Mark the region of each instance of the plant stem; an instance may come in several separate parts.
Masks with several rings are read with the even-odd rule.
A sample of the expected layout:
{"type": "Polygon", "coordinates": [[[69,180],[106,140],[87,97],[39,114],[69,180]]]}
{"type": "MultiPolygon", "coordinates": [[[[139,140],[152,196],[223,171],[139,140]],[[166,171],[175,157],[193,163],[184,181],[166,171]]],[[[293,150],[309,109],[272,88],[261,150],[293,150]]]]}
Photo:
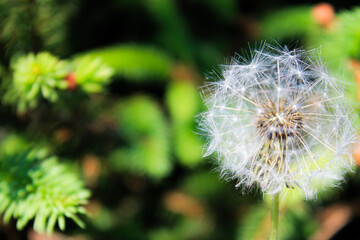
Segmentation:
{"type": "Polygon", "coordinates": [[[276,240],[277,238],[278,233],[279,217],[279,199],[280,193],[276,193],[273,197],[272,201],[271,210],[271,220],[270,235],[269,240],[276,240]]]}

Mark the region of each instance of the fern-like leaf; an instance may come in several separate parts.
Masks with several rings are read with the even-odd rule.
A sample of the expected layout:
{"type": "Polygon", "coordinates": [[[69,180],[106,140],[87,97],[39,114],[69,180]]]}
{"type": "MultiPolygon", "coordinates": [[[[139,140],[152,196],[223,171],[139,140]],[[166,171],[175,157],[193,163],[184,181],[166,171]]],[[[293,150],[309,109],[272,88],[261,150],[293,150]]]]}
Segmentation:
{"type": "Polygon", "coordinates": [[[81,206],[86,204],[89,196],[89,191],[83,188],[83,184],[78,177],[69,167],[64,164],[60,164],[55,157],[49,157],[43,160],[35,154],[35,151],[28,151],[2,156],[0,163],[0,214],[4,213],[4,221],[7,222],[12,218],[17,219],[17,228],[22,229],[30,220],[34,219],[34,231],[51,233],[57,223],[62,231],[65,227],[65,217],[69,218],[76,222],[80,227],[84,227],[84,222],[76,215],[81,214],[85,214],[85,209],[81,206]]]}

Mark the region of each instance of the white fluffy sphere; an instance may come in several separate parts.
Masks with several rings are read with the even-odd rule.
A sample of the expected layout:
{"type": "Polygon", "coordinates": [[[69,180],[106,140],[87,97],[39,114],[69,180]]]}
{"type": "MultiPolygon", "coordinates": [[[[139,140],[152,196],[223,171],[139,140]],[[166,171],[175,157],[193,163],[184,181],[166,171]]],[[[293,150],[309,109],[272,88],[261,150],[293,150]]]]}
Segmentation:
{"type": "Polygon", "coordinates": [[[239,57],[233,59],[229,65],[224,65],[218,81],[208,82],[204,88],[203,97],[208,110],[200,115],[200,129],[208,135],[208,140],[205,156],[216,153],[222,175],[227,178],[239,180],[237,186],[251,187],[257,184],[264,193],[272,195],[284,189],[298,188],[303,192],[306,198],[312,198],[320,188],[335,184],[342,179],[345,172],[351,169],[353,163],[352,156],[352,145],[356,140],[356,132],[353,121],[350,117],[350,112],[346,106],[345,94],[343,84],[329,75],[319,61],[314,61],[309,52],[298,50],[289,51],[285,48],[281,49],[264,43],[260,49],[251,52],[251,59],[247,61],[239,57]]]}

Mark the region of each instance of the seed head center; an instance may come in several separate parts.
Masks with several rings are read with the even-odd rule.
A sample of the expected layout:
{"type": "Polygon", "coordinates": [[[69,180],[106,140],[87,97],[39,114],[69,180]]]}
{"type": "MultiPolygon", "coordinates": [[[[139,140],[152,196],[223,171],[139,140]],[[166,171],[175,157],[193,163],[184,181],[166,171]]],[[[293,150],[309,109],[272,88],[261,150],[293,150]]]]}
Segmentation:
{"type": "Polygon", "coordinates": [[[273,101],[269,100],[266,104],[262,104],[259,113],[257,117],[257,127],[260,133],[266,137],[271,140],[286,140],[292,136],[298,135],[302,127],[303,123],[303,116],[301,112],[295,109],[294,109],[292,105],[287,105],[285,100],[281,99],[278,103],[274,103],[273,101]]]}

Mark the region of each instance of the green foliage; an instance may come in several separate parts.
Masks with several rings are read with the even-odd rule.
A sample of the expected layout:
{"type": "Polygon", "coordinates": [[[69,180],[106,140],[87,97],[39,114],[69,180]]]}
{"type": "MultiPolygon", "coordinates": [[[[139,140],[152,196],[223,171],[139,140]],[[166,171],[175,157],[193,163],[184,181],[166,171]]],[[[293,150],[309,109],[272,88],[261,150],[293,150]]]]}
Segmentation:
{"type": "Polygon", "coordinates": [[[219,174],[217,173],[212,173],[208,171],[205,171],[201,172],[196,172],[185,179],[182,185],[182,190],[183,188],[184,192],[191,194],[190,195],[202,200],[205,201],[209,199],[216,198],[222,188],[224,183],[222,183],[218,180],[219,178],[219,174]]]}
{"type": "Polygon", "coordinates": [[[37,0],[35,6],[34,6],[37,12],[37,15],[34,24],[37,28],[43,44],[42,48],[50,51],[53,53],[59,54],[67,50],[65,45],[66,41],[66,26],[69,16],[73,12],[74,8],[71,4],[61,4],[61,2],[52,1],[46,0],[37,0]]]}
{"type": "Polygon", "coordinates": [[[291,41],[302,39],[306,41],[310,38],[310,39],[317,35],[320,29],[320,27],[316,25],[314,20],[311,15],[311,8],[307,6],[297,6],[299,7],[287,8],[269,13],[262,21],[261,26],[263,32],[262,33],[265,38],[273,40],[273,39],[280,40],[287,38],[291,41]],[[305,39],[302,37],[305,36],[305,39]]]}
{"type": "Polygon", "coordinates": [[[357,25],[360,19],[360,8],[355,8],[350,11],[345,11],[338,14],[338,21],[335,25],[335,29],[331,31],[324,31],[318,41],[322,46],[322,53],[325,58],[330,65],[336,70],[339,66],[347,66],[349,59],[353,58],[360,59],[360,31],[357,25]]]}
{"type": "Polygon", "coordinates": [[[67,86],[67,82],[63,79],[66,75],[66,66],[65,62],[61,61],[57,58],[46,52],[43,52],[36,55],[32,54],[21,57],[13,62],[12,67],[14,72],[12,81],[4,98],[6,102],[12,103],[17,105],[19,111],[23,111],[27,109],[36,107],[40,99],[43,98],[53,102],[57,100],[59,90],[64,90],[67,86]]]}
{"type": "Polygon", "coordinates": [[[237,1],[235,0],[196,0],[203,2],[206,6],[206,7],[210,8],[213,13],[217,16],[223,18],[223,19],[228,21],[233,20],[236,16],[237,1]]]}
{"type": "Polygon", "coordinates": [[[305,203],[301,203],[297,205],[290,208],[284,213],[282,213],[279,234],[280,232],[279,240],[294,239],[301,239],[309,239],[316,229],[317,229],[318,225],[316,221],[311,214],[311,213],[304,204],[305,203]]]}
{"type": "Polygon", "coordinates": [[[97,57],[101,58],[104,62],[114,69],[116,75],[125,78],[130,81],[140,82],[148,79],[159,80],[164,80],[169,78],[172,66],[172,60],[161,51],[152,47],[137,45],[118,45],[114,46],[92,50],[82,54],[80,56],[97,57]]]}
{"type": "Polygon", "coordinates": [[[17,52],[24,53],[30,51],[49,50],[54,51],[59,53],[65,49],[65,42],[66,30],[65,25],[68,17],[71,11],[71,7],[59,4],[56,1],[42,0],[33,1],[29,0],[0,0],[0,43],[5,45],[6,54],[9,56],[17,52]]]}
{"type": "Polygon", "coordinates": [[[29,149],[29,152],[30,152],[40,158],[44,158],[49,155],[49,147],[44,143],[40,141],[35,142],[35,143],[30,141],[24,136],[19,134],[11,133],[7,133],[2,139],[0,143],[0,155],[15,155],[21,150],[25,149],[29,149]],[[30,149],[34,149],[34,151],[30,150],[30,149]]]}
{"type": "MultiPolygon", "coordinates": [[[[203,108],[196,85],[202,85],[200,77],[218,67],[224,56],[228,57],[243,48],[242,44],[267,39],[311,49],[321,47],[321,53],[330,71],[339,72],[352,92],[351,99],[356,99],[358,88],[354,86],[354,72],[349,67],[349,60],[360,62],[359,9],[337,1],[336,9],[350,9],[338,12],[331,27],[325,28],[316,23],[312,11],[313,6],[299,6],[282,1],[273,3],[246,4],[246,13],[237,0],[140,0],[76,1],[70,0],[0,0],[0,75],[2,79],[1,95],[0,160],[0,215],[6,221],[0,221],[0,236],[9,239],[22,239],[30,236],[28,231],[50,232],[67,227],[63,238],[116,239],[242,239],[266,238],[270,223],[269,199],[258,198],[256,206],[253,198],[243,196],[232,187],[236,184],[219,180],[219,173],[213,170],[210,160],[202,159],[202,141],[197,132],[194,116],[203,108]],[[60,161],[64,157],[78,160],[82,168],[87,186],[92,186],[94,194],[86,208],[89,214],[86,231],[73,230],[68,224],[72,221],[83,227],[83,206],[90,196],[74,169],[74,164],[60,161]],[[14,223],[24,232],[7,231],[14,223]],[[5,104],[17,107],[19,115],[5,104]],[[112,77],[120,82],[109,85],[112,77]],[[49,157],[50,152],[60,158],[49,157]],[[172,192],[181,192],[170,197],[172,192]],[[114,87],[104,94],[109,87],[114,87]]],[[[313,215],[323,203],[305,202],[298,191],[289,188],[281,206],[280,239],[308,239],[319,225],[313,215]]],[[[320,192],[319,199],[330,205],[344,197],[334,189],[320,192]]],[[[358,185],[354,176],[346,196],[353,196],[351,192],[358,185]]]]}
{"type": "Polygon", "coordinates": [[[195,115],[199,111],[199,107],[201,103],[201,101],[197,87],[193,84],[189,82],[183,81],[176,81],[169,85],[166,98],[170,113],[175,124],[183,124],[192,123],[195,115]]]}
{"type": "Polygon", "coordinates": [[[358,87],[356,83],[354,73],[350,63],[351,60],[360,60],[360,50],[359,46],[360,42],[360,30],[356,27],[358,22],[360,19],[360,8],[355,8],[352,10],[343,12],[338,14],[336,23],[334,23],[334,29],[327,31],[322,31],[320,36],[313,41],[313,44],[321,46],[322,52],[321,50],[322,55],[325,60],[330,71],[333,72],[346,82],[345,86],[348,93],[346,97],[349,100],[350,104],[357,104],[359,95],[358,91],[358,87]]]}
{"type": "MultiPolygon", "coordinates": [[[[303,201],[298,201],[297,204],[289,205],[281,201],[279,232],[278,240],[294,239],[308,239],[315,230],[317,225],[315,220],[312,217],[309,210],[306,206],[303,201]]],[[[242,220],[238,229],[237,239],[241,240],[246,239],[250,240],[255,239],[262,239],[267,237],[270,229],[270,203],[265,203],[262,205],[253,206],[242,220]]]]}
{"type": "Polygon", "coordinates": [[[168,175],[173,167],[169,157],[169,145],[168,126],[163,114],[157,103],[151,98],[144,96],[136,96],[125,101],[117,107],[116,111],[119,127],[120,125],[121,133],[127,139],[129,146],[128,148],[121,148],[114,152],[112,156],[110,157],[113,163],[120,169],[125,169],[136,172],[145,174],[154,178],[162,178],[168,175]]]}
{"type": "Polygon", "coordinates": [[[43,98],[53,103],[59,99],[59,95],[66,90],[73,90],[78,87],[89,94],[103,91],[104,86],[108,84],[113,73],[113,69],[107,66],[98,58],[95,59],[88,57],[77,58],[72,61],[63,61],[47,52],[42,52],[35,55],[31,53],[14,60],[12,66],[13,75],[11,80],[4,83],[6,90],[4,101],[10,104],[16,105],[19,112],[25,112],[26,110],[35,108],[43,98]]]}
{"type": "Polygon", "coordinates": [[[150,236],[150,240],[167,240],[198,239],[204,239],[210,231],[213,223],[211,218],[207,217],[208,218],[180,218],[176,225],[171,229],[161,228],[151,231],[150,236]]]}
{"type": "Polygon", "coordinates": [[[104,86],[109,83],[110,79],[113,74],[113,69],[104,64],[102,60],[98,58],[93,59],[89,57],[76,58],[73,63],[74,67],[75,83],[84,91],[88,93],[95,93],[103,91],[104,86]]]}
{"type": "Polygon", "coordinates": [[[12,217],[17,219],[17,228],[22,229],[30,220],[34,219],[34,229],[39,232],[46,232],[51,233],[57,223],[61,230],[65,230],[65,216],[75,221],[80,227],[84,227],[84,222],[76,215],[81,214],[85,214],[85,210],[81,205],[86,204],[89,196],[89,192],[83,188],[83,184],[75,173],[68,166],[59,163],[55,157],[51,157],[43,158],[36,150],[31,151],[14,153],[7,155],[3,155],[0,162],[0,213],[4,213],[4,221],[8,222],[12,217]]]}
{"type": "Polygon", "coordinates": [[[201,102],[197,88],[189,82],[181,81],[171,83],[168,89],[166,99],[172,121],[173,136],[175,153],[181,163],[189,167],[193,167],[202,162],[202,142],[200,141],[200,137],[195,135],[194,121],[194,117],[199,110],[201,102]]]}
{"type": "Polygon", "coordinates": [[[188,62],[193,62],[194,58],[192,54],[193,47],[193,43],[187,30],[184,20],[178,11],[178,8],[175,1],[169,0],[145,0],[145,4],[151,14],[159,27],[158,39],[159,43],[163,45],[168,51],[172,52],[175,56],[184,60],[188,62]]]}

